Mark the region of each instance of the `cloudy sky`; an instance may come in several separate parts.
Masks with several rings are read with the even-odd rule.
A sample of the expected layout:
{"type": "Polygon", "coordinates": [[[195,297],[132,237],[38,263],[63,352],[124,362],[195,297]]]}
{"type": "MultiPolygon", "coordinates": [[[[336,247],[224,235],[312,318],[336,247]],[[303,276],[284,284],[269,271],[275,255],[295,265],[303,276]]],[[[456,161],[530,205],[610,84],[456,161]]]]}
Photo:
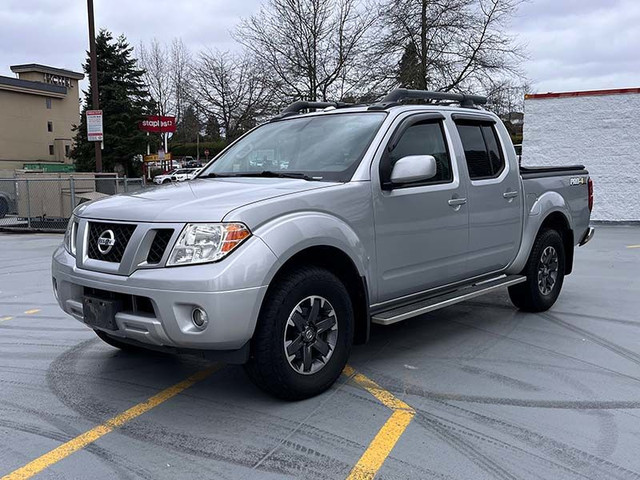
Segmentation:
{"type": "MultiPolygon", "coordinates": [[[[640,87],[640,62],[637,47],[640,43],[640,2],[636,0],[530,0],[520,8],[511,28],[516,38],[528,48],[529,59],[522,65],[536,92],[629,87],[640,87]]],[[[95,0],[96,27],[105,27],[117,34],[124,33],[134,45],[156,38],[169,41],[178,35],[193,52],[207,46],[225,50],[236,48],[229,32],[241,18],[254,13],[260,6],[260,0],[95,0]]],[[[87,45],[86,2],[82,0],[0,0],[0,75],[12,75],[8,66],[20,63],[40,63],[80,71],[87,45]]]]}

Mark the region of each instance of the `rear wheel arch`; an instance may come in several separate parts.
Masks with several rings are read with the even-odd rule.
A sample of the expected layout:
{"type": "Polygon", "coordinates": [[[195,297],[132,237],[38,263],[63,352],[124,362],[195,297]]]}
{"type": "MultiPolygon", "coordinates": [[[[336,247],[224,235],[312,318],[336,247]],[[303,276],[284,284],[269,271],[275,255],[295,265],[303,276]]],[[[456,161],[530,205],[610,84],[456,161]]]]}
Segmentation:
{"type": "Polygon", "coordinates": [[[361,275],[356,265],[349,255],[337,247],[322,245],[306,248],[296,253],[286,260],[283,265],[279,268],[269,283],[270,289],[289,273],[305,266],[324,268],[335,275],[344,285],[349,293],[354,310],[354,344],[366,343],[369,338],[370,322],[368,289],[365,277],[361,275]]]}

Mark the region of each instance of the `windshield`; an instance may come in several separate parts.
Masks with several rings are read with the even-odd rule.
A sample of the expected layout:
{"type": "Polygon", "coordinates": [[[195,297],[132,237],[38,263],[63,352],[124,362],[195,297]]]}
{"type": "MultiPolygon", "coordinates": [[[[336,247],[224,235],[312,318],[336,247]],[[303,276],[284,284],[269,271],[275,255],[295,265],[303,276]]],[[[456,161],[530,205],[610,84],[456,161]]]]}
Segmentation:
{"type": "Polygon", "coordinates": [[[202,170],[200,178],[208,176],[255,176],[263,174],[267,176],[296,176],[312,180],[335,181],[344,182],[350,179],[385,117],[384,113],[362,112],[295,118],[265,124],[244,137],[222,154],[210,165],[202,170]]]}

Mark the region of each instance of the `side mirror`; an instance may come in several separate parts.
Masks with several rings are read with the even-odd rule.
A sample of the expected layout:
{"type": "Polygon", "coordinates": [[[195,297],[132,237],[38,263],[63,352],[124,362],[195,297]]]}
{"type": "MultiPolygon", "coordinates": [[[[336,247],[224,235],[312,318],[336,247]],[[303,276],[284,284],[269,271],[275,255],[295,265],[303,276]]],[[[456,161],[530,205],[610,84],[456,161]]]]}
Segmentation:
{"type": "Polygon", "coordinates": [[[433,178],[437,172],[437,164],[435,158],[430,155],[411,155],[399,159],[395,164],[392,171],[390,180],[392,185],[396,185],[427,180],[433,178]]]}

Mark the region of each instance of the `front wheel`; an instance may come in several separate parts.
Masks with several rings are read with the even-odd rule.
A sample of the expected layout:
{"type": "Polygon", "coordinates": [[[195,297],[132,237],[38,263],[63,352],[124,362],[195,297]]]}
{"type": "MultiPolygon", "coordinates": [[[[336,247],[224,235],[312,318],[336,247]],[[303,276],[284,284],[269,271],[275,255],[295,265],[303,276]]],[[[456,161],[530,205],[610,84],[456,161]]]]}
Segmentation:
{"type": "Polygon", "coordinates": [[[277,397],[289,400],[298,400],[314,396],[328,389],[341,374],[349,355],[353,338],[353,309],[349,294],[340,280],[330,272],[321,268],[310,266],[293,271],[270,288],[262,308],[252,343],[252,352],[250,360],[244,367],[249,376],[260,388],[277,397]]]}
{"type": "Polygon", "coordinates": [[[509,287],[509,295],[513,304],[521,310],[531,312],[539,312],[548,310],[556,301],[560,293],[564,279],[565,267],[565,253],[562,238],[556,230],[544,230],[538,236],[535,242],[526,266],[522,273],[528,278],[524,283],[509,287]]]}

